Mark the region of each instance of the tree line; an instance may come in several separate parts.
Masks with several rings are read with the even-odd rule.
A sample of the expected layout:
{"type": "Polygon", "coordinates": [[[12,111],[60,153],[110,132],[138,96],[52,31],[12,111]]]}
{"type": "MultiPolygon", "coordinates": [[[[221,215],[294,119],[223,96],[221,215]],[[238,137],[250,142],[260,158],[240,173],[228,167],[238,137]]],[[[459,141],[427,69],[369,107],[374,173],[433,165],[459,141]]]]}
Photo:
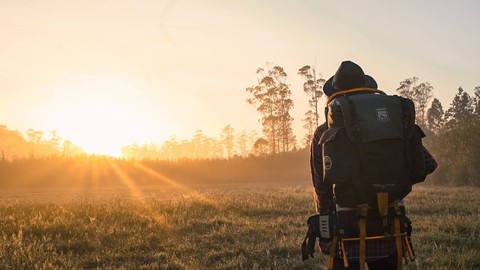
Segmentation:
{"type": "Polygon", "coordinates": [[[82,149],[71,141],[67,139],[60,138],[55,131],[51,131],[50,134],[45,134],[45,132],[32,129],[28,129],[25,134],[15,130],[10,130],[6,125],[0,125],[0,159],[3,160],[26,159],[33,158],[41,158],[55,156],[72,156],[85,155],[82,149]]]}
{"type": "MultiPolygon", "coordinates": [[[[264,68],[257,68],[257,84],[244,88],[249,95],[245,103],[256,108],[262,128],[262,134],[252,131],[237,131],[229,124],[222,129],[218,137],[211,137],[204,134],[202,130],[197,130],[191,139],[180,140],[173,136],[161,145],[151,144],[134,144],[125,146],[121,149],[126,159],[175,161],[182,160],[226,160],[236,158],[273,156],[303,149],[308,150],[312,135],[319,122],[319,104],[323,94],[322,88],[325,81],[315,69],[307,65],[298,69],[297,76],[303,78],[303,91],[309,104],[302,120],[305,130],[304,136],[299,141],[293,133],[292,125],[294,120],[291,114],[294,104],[292,99],[290,86],[287,82],[288,75],[282,67],[269,64],[264,68]]],[[[417,122],[426,133],[425,144],[439,163],[439,167],[431,178],[433,183],[442,183],[480,185],[480,157],[480,142],[476,139],[480,133],[480,86],[474,87],[472,96],[460,86],[447,109],[434,95],[434,88],[430,83],[421,81],[416,76],[400,81],[396,93],[412,100],[415,105],[417,122]]],[[[81,148],[69,141],[58,137],[54,131],[48,136],[43,132],[30,129],[26,135],[10,130],[5,126],[0,126],[0,158],[4,160],[50,157],[71,157],[85,155],[81,148]]]]}
{"type": "MultiPolygon", "coordinates": [[[[480,134],[480,85],[474,88],[472,97],[461,86],[446,110],[438,99],[434,97],[434,88],[429,82],[421,82],[416,76],[400,81],[399,86],[396,90],[397,95],[411,99],[415,105],[417,123],[428,136],[423,141],[440,165],[429,181],[433,183],[443,184],[480,185],[480,142],[478,138],[480,134]]],[[[260,68],[256,71],[259,76],[257,85],[247,88],[246,91],[252,95],[246,102],[256,106],[263,127],[263,144],[268,145],[269,154],[288,151],[297,144],[295,136],[291,136],[291,126],[294,119],[289,114],[294,105],[290,97],[291,92],[286,81],[287,75],[281,66],[270,66],[268,70],[260,68]]],[[[319,124],[319,117],[318,102],[323,94],[322,89],[325,79],[311,67],[307,65],[300,68],[296,73],[304,79],[303,90],[308,97],[309,107],[305,114],[303,121],[306,134],[301,143],[301,147],[308,148],[310,144],[314,131],[319,124]]]]}

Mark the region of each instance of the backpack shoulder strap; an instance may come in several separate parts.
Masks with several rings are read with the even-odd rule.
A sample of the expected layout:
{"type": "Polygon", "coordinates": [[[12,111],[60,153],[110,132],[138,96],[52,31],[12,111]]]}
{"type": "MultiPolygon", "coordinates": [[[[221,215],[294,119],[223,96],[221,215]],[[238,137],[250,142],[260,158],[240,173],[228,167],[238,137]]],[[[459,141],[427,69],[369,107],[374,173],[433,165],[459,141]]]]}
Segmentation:
{"type": "Polygon", "coordinates": [[[333,93],[329,98],[328,96],[327,104],[329,104],[332,100],[338,96],[348,94],[359,92],[364,92],[377,93],[385,95],[387,94],[381,90],[376,89],[372,88],[367,88],[361,87],[363,88],[355,88],[341,91],[333,93]]]}

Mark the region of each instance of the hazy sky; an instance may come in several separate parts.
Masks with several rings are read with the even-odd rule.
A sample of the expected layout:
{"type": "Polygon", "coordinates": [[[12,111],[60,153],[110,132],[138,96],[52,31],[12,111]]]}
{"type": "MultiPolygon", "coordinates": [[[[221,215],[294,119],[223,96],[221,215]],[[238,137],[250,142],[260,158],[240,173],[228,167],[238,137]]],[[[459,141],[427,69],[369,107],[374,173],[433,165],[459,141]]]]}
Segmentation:
{"type": "Polygon", "coordinates": [[[392,94],[403,79],[415,76],[433,86],[435,95],[447,108],[460,86],[472,95],[474,87],[480,85],[480,1],[293,1],[272,0],[238,1],[191,0],[165,1],[117,0],[113,1],[17,0],[0,0],[0,123],[22,132],[29,128],[46,131],[57,130],[60,137],[69,138],[91,151],[108,152],[108,148],[135,141],[161,143],[174,134],[180,139],[191,138],[197,128],[215,138],[228,123],[236,130],[260,130],[259,115],[254,108],[246,103],[248,96],[244,89],[257,83],[256,70],[269,62],[283,67],[287,73],[295,104],[293,114],[295,121],[294,127],[298,137],[303,137],[301,118],[308,109],[307,97],[302,91],[302,81],[296,72],[304,65],[312,65],[327,78],[333,75],[342,60],[351,60],[362,66],[365,72],[376,78],[380,88],[392,94]]]}

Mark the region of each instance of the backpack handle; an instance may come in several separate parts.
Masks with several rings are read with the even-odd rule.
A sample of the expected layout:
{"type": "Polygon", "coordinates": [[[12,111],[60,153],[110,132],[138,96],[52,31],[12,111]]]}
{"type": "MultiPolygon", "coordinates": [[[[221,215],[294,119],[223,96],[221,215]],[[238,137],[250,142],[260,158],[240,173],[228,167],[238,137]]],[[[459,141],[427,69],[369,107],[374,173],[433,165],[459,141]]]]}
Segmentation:
{"type": "Polygon", "coordinates": [[[327,104],[328,104],[336,97],[340,95],[344,95],[346,94],[358,92],[363,92],[378,93],[384,95],[386,95],[386,93],[380,90],[373,88],[367,88],[363,87],[361,88],[355,88],[341,91],[333,93],[329,98],[328,96],[327,104]]]}

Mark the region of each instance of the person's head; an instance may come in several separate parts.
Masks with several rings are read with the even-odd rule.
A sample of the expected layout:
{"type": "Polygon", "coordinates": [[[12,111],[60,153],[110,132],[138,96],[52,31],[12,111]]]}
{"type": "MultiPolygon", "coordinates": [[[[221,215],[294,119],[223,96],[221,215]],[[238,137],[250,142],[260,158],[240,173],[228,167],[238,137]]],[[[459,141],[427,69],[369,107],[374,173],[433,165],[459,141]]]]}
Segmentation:
{"type": "Polygon", "coordinates": [[[370,76],[365,74],[360,66],[351,61],[343,61],[337,70],[334,76],[327,80],[323,87],[323,90],[326,96],[331,96],[333,93],[345,90],[364,87],[369,88],[378,88],[376,81],[370,76]]]}

